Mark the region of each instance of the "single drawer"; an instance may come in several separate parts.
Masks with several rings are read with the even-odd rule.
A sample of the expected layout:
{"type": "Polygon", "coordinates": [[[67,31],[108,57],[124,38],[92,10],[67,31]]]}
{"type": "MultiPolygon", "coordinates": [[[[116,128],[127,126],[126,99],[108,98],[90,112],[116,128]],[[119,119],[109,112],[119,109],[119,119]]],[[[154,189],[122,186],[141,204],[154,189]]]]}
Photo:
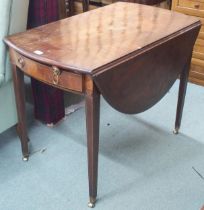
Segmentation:
{"type": "Polygon", "coordinates": [[[189,15],[200,17],[204,18],[204,0],[176,0],[172,2],[172,10],[183,13],[189,15]]]}
{"type": "Polygon", "coordinates": [[[11,59],[12,63],[19,67],[24,73],[38,80],[53,86],[66,90],[81,92],[83,91],[83,76],[80,74],[78,74],[61,69],[55,66],[50,66],[39,63],[38,62],[25,57],[21,55],[13,50],[10,51],[11,57],[11,59]]]}
{"type": "Polygon", "coordinates": [[[198,59],[193,59],[192,64],[191,62],[191,66],[190,77],[191,77],[195,79],[200,79],[198,80],[204,81],[204,66],[201,64],[200,66],[200,63],[202,63],[202,61],[198,59]]]}
{"type": "Polygon", "coordinates": [[[204,39],[204,25],[202,21],[202,25],[199,33],[198,38],[203,39],[204,39]]]}
{"type": "Polygon", "coordinates": [[[178,6],[183,7],[194,9],[199,10],[204,10],[204,1],[200,0],[179,0],[178,2],[178,6]]]}
{"type": "Polygon", "coordinates": [[[204,39],[197,39],[195,45],[194,46],[193,53],[193,57],[201,59],[204,59],[204,39]]]}
{"type": "MultiPolygon", "coordinates": [[[[204,61],[200,59],[192,58],[191,63],[191,64],[202,67],[204,70],[204,61]]],[[[204,71],[201,72],[204,73],[204,71]]]]}
{"type": "Polygon", "coordinates": [[[193,53],[192,57],[198,59],[204,60],[204,54],[199,52],[193,51],[193,53]]]}
{"type": "Polygon", "coordinates": [[[204,24],[204,18],[200,18],[200,20],[203,27],[204,24]]]}

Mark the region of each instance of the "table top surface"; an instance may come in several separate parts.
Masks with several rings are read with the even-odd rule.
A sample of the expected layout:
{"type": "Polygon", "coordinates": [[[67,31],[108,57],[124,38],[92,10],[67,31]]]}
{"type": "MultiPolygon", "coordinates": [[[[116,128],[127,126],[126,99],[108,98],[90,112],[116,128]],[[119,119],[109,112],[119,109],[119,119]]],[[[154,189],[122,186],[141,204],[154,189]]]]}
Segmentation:
{"type": "Polygon", "coordinates": [[[161,43],[191,29],[200,24],[199,19],[181,14],[171,11],[154,7],[132,3],[125,3],[119,2],[94,10],[46,25],[18,34],[7,37],[5,40],[8,45],[24,55],[30,58],[47,64],[54,65],[67,69],[88,73],[96,72],[108,65],[119,62],[123,59],[141,52],[151,47],[161,43]]]}

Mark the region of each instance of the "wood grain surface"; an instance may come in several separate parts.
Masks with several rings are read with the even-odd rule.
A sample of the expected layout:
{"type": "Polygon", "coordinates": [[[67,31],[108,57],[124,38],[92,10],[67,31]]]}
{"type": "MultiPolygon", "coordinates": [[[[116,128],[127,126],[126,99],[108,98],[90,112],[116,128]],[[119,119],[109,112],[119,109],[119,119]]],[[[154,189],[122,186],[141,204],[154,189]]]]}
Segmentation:
{"type": "Polygon", "coordinates": [[[12,63],[22,70],[25,74],[36,79],[49,85],[51,85],[59,88],[63,90],[81,92],[82,94],[83,88],[83,77],[81,74],[65,71],[63,69],[59,69],[59,75],[56,77],[54,74],[54,70],[55,66],[45,65],[42,64],[34,61],[23,56],[16,52],[12,49],[10,49],[10,55],[12,59],[12,63]]]}
{"type": "Polygon", "coordinates": [[[149,6],[132,3],[128,3],[120,2],[94,10],[69,18],[60,21],[36,28],[26,32],[8,37],[6,41],[9,45],[25,56],[38,61],[52,65],[78,71],[92,74],[102,67],[115,61],[123,59],[133,54],[136,54],[168,39],[186,31],[194,25],[200,24],[198,19],[174,12],[149,6]],[[40,55],[34,52],[41,51],[40,55]]]}
{"type": "MultiPolygon", "coordinates": [[[[97,86],[107,102],[108,101],[110,105],[119,111],[130,114],[134,114],[142,112],[150,108],[158,102],[168,91],[182,72],[192,53],[193,46],[199,31],[199,27],[194,29],[166,42],[159,45],[137,56],[126,62],[122,63],[107,71],[101,72],[93,77],[97,86]]],[[[185,69],[186,73],[189,69],[185,69]]]]}

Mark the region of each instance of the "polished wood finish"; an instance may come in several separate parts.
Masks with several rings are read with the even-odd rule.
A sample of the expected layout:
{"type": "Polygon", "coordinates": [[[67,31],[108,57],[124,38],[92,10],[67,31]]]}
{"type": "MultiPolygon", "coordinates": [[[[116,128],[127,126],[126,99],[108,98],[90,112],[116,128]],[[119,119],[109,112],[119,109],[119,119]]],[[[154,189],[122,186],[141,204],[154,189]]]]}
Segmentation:
{"type": "Polygon", "coordinates": [[[187,33],[180,34],[173,39],[166,40],[165,44],[156,45],[147,51],[143,52],[136,56],[131,58],[130,61],[117,65],[110,70],[94,75],[94,80],[97,86],[104,97],[114,108],[121,112],[132,114],[140,113],[150,108],[154,105],[166,94],[180,74],[187,61],[187,58],[191,55],[193,46],[195,42],[195,38],[198,33],[198,29],[195,28],[187,33]]]}
{"type": "Polygon", "coordinates": [[[197,84],[202,85],[204,86],[204,1],[202,0],[173,0],[172,3],[172,10],[173,10],[189,15],[193,15],[200,18],[202,25],[199,35],[194,47],[193,53],[193,57],[191,63],[191,67],[190,76],[189,80],[197,84]]]}
{"type": "MultiPolygon", "coordinates": [[[[138,113],[144,111],[152,106],[160,100],[170,88],[178,76],[181,75],[181,80],[177,112],[176,126],[180,125],[184,102],[187,80],[189,57],[191,56],[193,47],[201,25],[198,19],[162,9],[147,6],[128,3],[117,3],[112,5],[108,6],[44,26],[19,34],[7,37],[5,41],[10,48],[11,61],[13,65],[16,100],[18,106],[19,122],[23,136],[23,145],[26,145],[26,132],[24,112],[24,104],[22,87],[23,81],[22,76],[24,73],[48,84],[68,91],[72,91],[78,94],[84,94],[86,101],[86,115],[88,159],[89,185],[90,206],[93,207],[96,200],[97,192],[97,183],[99,136],[100,94],[108,101],[110,105],[121,112],[128,113],[138,113]]],[[[23,147],[23,154],[27,155],[27,147],[23,147]]]]}
{"type": "Polygon", "coordinates": [[[21,55],[15,51],[11,49],[10,52],[12,59],[12,60],[25,74],[37,79],[49,85],[56,86],[61,89],[74,91],[81,92],[83,91],[83,82],[82,84],[83,77],[81,74],[65,71],[63,69],[59,69],[58,82],[58,84],[55,84],[55,80],[56,78],[54,74],[54,70],[55,66],[50,66],[39,63],[36,62],[21,55]]]}
{"type": "Polygon", "coordinates": [[[197,18],[193,18],[180,14],[171,12],[163,9],[131,3],[122,3],[121,2],[107,6],[50,24],[33,29],[21,34],[21,40],[18,35],[11,36],[7,38],[7,42],[18,52],[27,57],[41,62],[71,70],[75,70],[92,74],[101,70],[101,72],[104,65],[110,64],[114,65],[114,61],[120,59],[122,63],[124,59],[148,50],[155,46],[191,29],[191,28],[200,24],[197,18]],[[37,50],[43,52],[42,56],[34,53],[37,50]]]}
{"type": "Polygon", "coordinates": [[[88,158],[88,166],[89,186],[89,190],[90,202],[95,203],[97,195],[97,187],[98,167],[98,160],[99,140],[99,129],[100,109],[100,94],[97,89],[95,85],[93,83],[93,91],[87,93],[85,98],[86,102],[86,117],[87,137],[88,158]]]}
{"type": "Polygon", "coordinates": [[[180,75],[180,82],[179,91],[178,100],[176,116],[175,127],[175,134],[177,134],[179,130],[180,129],[182,116],[184,104],[185,98],[187,87],[188,78],[190,69],[191,57],[193,56],[189,56],[188,60],[185,65],[180,75]]]}
{"type": "Polygon", "coordinates": [[[27,159],[29,156],[28,142],[28,138],[26,122],[25,102],[25,98],[24,81],[24,75],[22,71],[14,64],[12,64],[13,74],[14,88],[16,100],[17,113],[18,117],[17,131],[21,141],[21,145],[23,156],[23,157],[27,159]]]}

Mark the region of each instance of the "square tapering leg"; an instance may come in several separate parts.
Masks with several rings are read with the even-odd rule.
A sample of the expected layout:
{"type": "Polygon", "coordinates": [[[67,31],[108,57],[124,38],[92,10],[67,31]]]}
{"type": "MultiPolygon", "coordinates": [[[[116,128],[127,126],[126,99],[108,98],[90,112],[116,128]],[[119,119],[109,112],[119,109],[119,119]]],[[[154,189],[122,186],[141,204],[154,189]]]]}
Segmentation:
{"type": "Polygon", "coordinates": [[[190,57],[182,71],[180,75],[180,80],[179,91],[177,107],[176,118],[175,125],[174,134],[178,134],[180,128],[184,105],[186,92],[187,88],[188,78],[190,69],[191,57],[193,56],[190,56],[190,57]]]}
{"type": "Polygon", "coordinates": [[[89,186],[89,192],[90,200],[88,206],[92,208],[94,207],[96,201],[97,193],[97,186],[98,166],[98,160],[99,140],[99,131],[100,111],[100,95],[95,86],[93,86],[93,92],[86,95],[86,117],[87,137],[88,157],[88,166],[89,186]]]}
{"type": "Polygon", "coordinates": [[[23,160],[26,161],[28,160],[29,154],[28,143],[28,139],[26,123],[25,101],[24,79],[24,74],[16,65],[12,65],[13,73],[14,90],[15,94],[17,111],[18,117],[17,132],[21,141],[21,144],[23,156],[23,160]]]}
{"type": "Polygon", "coordinates": [[[89,10],[89,0],[82,0],[83,13],[84,12],[85,12],[89,10]]]}

